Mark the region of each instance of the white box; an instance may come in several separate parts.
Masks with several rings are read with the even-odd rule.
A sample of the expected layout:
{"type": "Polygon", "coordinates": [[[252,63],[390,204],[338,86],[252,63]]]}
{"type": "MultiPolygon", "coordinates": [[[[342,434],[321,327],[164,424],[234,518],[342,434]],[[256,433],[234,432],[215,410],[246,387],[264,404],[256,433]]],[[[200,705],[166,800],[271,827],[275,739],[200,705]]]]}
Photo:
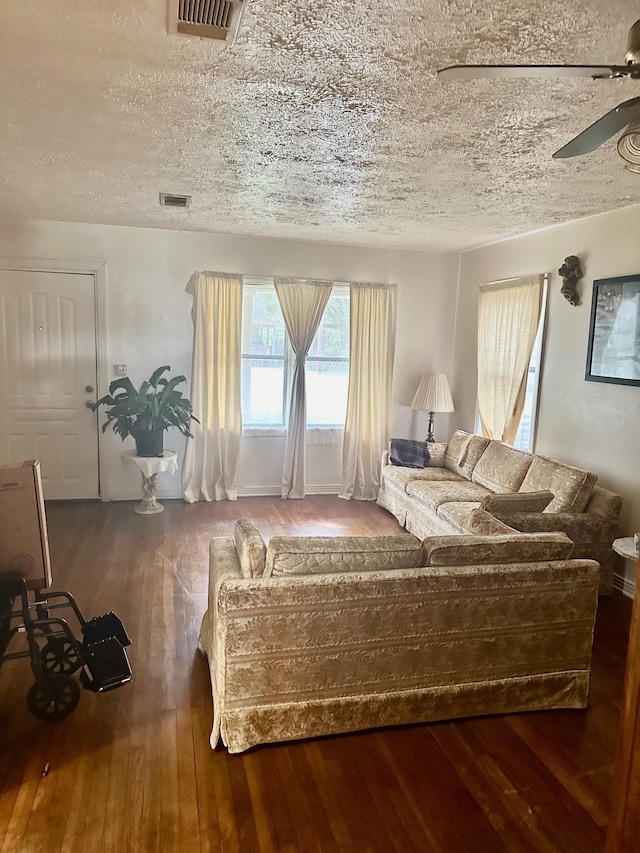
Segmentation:
{"type": "Polygon", "coordinates": [[[39,461],[30,460],[16,465],[0,466],[0,573],[16,574],[25,578],[29,589],[41,589],[51,586],[52,582],[46,520],[39,461]]]}

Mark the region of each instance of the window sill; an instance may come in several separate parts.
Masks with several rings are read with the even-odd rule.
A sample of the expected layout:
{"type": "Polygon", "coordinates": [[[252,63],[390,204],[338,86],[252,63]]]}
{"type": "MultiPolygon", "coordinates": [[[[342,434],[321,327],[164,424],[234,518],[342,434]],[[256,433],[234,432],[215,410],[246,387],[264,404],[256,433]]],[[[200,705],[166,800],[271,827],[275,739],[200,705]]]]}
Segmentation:
{"type": "MultiPolygon", "coordinates": [[[[307,427],[307,445],[332,444],[337,444],[342,443],[345,430],[341,427],[307,427]]],[[[242,438],[271,437],[286,438],[286,430],[279,428],[257,428],[247,427],[242,430],[242,438]]]]}

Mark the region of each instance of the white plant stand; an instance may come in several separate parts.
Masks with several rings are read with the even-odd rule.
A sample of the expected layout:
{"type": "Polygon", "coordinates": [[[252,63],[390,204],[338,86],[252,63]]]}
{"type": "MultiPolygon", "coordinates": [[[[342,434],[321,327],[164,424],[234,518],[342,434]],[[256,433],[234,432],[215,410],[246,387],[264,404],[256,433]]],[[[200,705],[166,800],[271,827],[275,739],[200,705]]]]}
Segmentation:
{"type": "Polygon", "coordinates": [[[165,450],[163,456],[153,457],[140,457],[133,451],[124,451],[123,456],[126,460],[135,464],[141,472],[142,478],[142,501],[133,509],[136,513],[144,515],[156,514],[164,511],[164,506],[156,500],[158,474],[164,472],[175,473],[177,469],[177,452],[165,450]]]}

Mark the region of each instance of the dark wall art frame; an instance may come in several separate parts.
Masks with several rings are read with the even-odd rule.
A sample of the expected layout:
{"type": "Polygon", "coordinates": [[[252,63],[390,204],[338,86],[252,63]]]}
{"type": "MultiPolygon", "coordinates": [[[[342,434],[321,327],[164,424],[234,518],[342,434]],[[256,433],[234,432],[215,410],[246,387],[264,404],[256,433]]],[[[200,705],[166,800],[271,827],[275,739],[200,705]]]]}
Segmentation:
{"type": "Polygon", "coordinates": [[[594,280],[593,287],[585,379],[591,381],[640,386],[640,274],[594,280]]]}

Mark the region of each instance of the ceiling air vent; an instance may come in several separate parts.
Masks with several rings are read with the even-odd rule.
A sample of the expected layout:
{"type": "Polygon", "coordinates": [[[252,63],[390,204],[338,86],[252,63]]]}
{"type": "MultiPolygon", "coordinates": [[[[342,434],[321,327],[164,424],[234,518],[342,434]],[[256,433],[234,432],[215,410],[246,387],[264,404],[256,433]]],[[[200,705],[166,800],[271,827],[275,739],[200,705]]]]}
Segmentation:
{"type": "Polygon", "coordinates": [[[187,35],[233,42],[238,28],[242,12],[243,0],[169,0],[169,32],[175,32],[187,35]]]}
{"type": "Polygon", "coordinates": [[[180,208],[186,208],[190,206],[191,200],[191,195],[181,195],[166,193],[160,193],[160,204],[164,206],[180,208]]]}

